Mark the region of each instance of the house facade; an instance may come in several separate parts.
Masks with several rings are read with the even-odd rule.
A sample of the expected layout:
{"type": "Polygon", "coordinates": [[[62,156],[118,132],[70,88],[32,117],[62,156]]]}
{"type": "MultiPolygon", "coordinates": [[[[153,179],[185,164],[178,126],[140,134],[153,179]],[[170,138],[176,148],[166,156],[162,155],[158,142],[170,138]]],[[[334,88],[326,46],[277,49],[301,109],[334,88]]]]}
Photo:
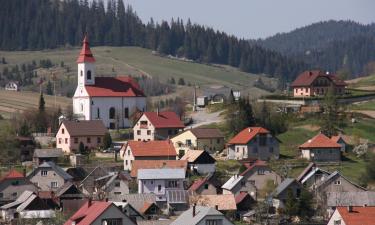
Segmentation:
{"type": "Polygon", "coordinates": [[[95,66],[95,59],[90,49],[87,36],[84,37],[82,49],[77,60],[78,67],[78,71],[77,75],[78,79],[78,84],[73,99],[73,111],[77,118],[84,120],[94,120],[99,119],[103,121],[105,127],[111,129],[128,127],[132,127],[132,115],[139,111],[144,111],[146,107],[146,97],[136,81],[130,77],[126,76],[112,77],[96,77],[95,66]]]}
{"type": "Polygon", "coordinates": [[[214,173],[216,169],[216,160],[207,152],[203,150],[190,150],[185,153],[185,154],[181,159],[181,160],[185,160],[188,162],[188,166],[190,170],[199,174],[201,174],[214,173]]]}
{"type": "Polygon", "coordinates": [[[333,88],[335,95],[341,95],[345,94],[345,88],[347,84],[335,75],[323,72],[318,70],[312,71],[306,71],[299,75],[296,79],[291,85],[293,89],[293,97],[305,97],[322,96],[326,95],[329,89],[333,88]]]}
{"type": "Polygon", "coordinates": [[[71,182],[73,178],[60,167],[55,164],[56,163],[50,162],[44,162],[32,171],[27,177],[30,181],[31,182],[41,190],[44,191],[55,191],[57,190],[67,182],[71,182]]]}
{"type": "Polygon", "coordinates": [[[126,145],[124,145],[120,151],[124,160],[124,170],[132,170],[132,165],[135,160],[176,160],[176,152],[171,142],[167,140],[163,141],[157,140],[159,141],[128,141],[126,145]]]}
{"type": "Polygon", "coordinates": [[[330,138],[326,136],[322,133],[320,133],[314,137],[298,147],[301,153],[301,157],[306,159],[309,160],[317,162],[334,162],[341,161],[341,145],[335,142],[330,138]]]}
{"type": "Polygon", "coordinates": [[[224,149],[225,145],[224,136],[219,129],[213,128],[193,128],[185,131],[171,138],[171,142],[172,141],[180,158],[190,149],[198,150],[199,149],[207,151],[210,153],[215,153],[216,151],[220,151],[224,149]]]}
{"type": "Polygon", "coordinates": [[[286,199],[287,201],[288,192],[291,191],[294,197],[295,198],[299,198],[301,194],[303,188],[301,184],[294,179],[292,178],[287,178],[280,183],[272,194],[273,200],[272,198],[273,203],[273,207],[278,208],[283,208],[285,207],[286,199]]]}
{"type": "Polygon", "coordinates": [[[171,111],[166,111],[162,112],[156,111],[158,112],[144,112],[140,118],[136,122],[133,128],[134,134],[134,140],[139,141],[162,140],[164,140],[177,134],[181,130],[185,127],[184,125],[176,113],[171,111]]]}
{"type": "Polygon", "coordinates": [[[65,154],[78,153],[80,144],[81,142],[85,148],[92,149],[97,148],[103,145],[103,140],[105,135],[108,131],[101,120],[94,120],[70,121],[66,120],[62,122],[56,135],[56,148],[62,149],[65,154]]]}
{"type": "Polygon", "coordinates": [[[182,190],[183,192],[184,188],[185,174],[185,170],[178,168],[174,169],[166,168],[161,169],[139,169],[137,177],[138,181],[138,193],[142,194],[145,193],[154,193],[156,196],[156,201],[167,201],[167,195],[166,197],[168,191],[182,190]]]}
{"type": "Polygon", "coordinates": [[[115,172],[108,180],[105,185],[101,188],[104,192],[106,197],[110,199],[113,199],[117,197],[115,196],[120,196],[122,195],[129,194],[129,183],[131,180],[130,175],[125,172],[121,171],[119,172],[115,172]]]}
{"type": "Polygon", "coordinates": [[[228,154],[228,159],[232,159],[241,160],[250,158],[261,159],[259,160],[279,159],[279,140],[272,135],[269,131],[261,127],[248,127],[243,130],[235,136],[228,142],[227,146],[228,154]]]}

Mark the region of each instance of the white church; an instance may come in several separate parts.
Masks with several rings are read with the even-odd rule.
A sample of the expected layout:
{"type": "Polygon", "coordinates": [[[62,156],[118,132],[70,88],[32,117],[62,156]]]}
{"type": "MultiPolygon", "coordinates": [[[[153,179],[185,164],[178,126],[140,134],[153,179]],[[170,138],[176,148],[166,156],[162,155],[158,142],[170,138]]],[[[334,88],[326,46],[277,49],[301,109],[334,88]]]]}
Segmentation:
{"type": "Polygon", "coordinates": [[[106,77],[95,77],[95,59],[90,49],[87,36],[84,37],[82,49],[77,60],[78,68],[78,84],[73,99],[73,112],[76,117],[81,120],[90,120],[101,119],[106,127],[110,129],[123,128],[132,126],[131,119],[132,114],[138,111],[145,111],[146,107],[146,98],[143,92],[140,88],[137,82],[128,76],[106,77]]]}

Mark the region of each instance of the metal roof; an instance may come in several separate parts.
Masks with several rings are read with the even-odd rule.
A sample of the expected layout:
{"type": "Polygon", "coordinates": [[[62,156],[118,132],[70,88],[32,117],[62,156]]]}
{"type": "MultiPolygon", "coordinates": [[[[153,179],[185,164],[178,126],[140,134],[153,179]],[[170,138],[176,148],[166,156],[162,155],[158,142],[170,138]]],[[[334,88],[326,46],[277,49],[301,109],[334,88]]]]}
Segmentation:
{"type": "Polygon", "coordinates": [[[32,176],[35,175],[35,171],[36,171],[42,168],[50,168],[54,170],[57,173],[65,180],[69,180],[73,179],[73,177],[67,173],[67,172],[60,167],[55,164],[54,162],[48,161],[43,163],[31,173],[32,176]]]}
{"type": "Polygon", "coordinates": [[[222,189],[231,190],[243,179],[243,176],[237,175],[232,176],[223,186],[222,184],[222,189]]]}
{"type": "Polygon", "coordinates": [[[202,206],[196,206],[195,211],[195,216],[193,216],[193,209],[192,207],[188,210],[181,214],[175,221],[170,224],[173,225],[183,225],[181,224],[188,225],[194,225],[199,224],[199,222],[207,216],[221,216],[225,218],[223,214],[214,208],[202,206]]]}
{"type": "Polygon", "coordinates": [[[154,180],[159,179],[184,179],[185,177],[185,170],[181,168],[164,168],[160,169],[139,169],[138,172],[137,178],[140,179],[150,179],[154,180]]]}

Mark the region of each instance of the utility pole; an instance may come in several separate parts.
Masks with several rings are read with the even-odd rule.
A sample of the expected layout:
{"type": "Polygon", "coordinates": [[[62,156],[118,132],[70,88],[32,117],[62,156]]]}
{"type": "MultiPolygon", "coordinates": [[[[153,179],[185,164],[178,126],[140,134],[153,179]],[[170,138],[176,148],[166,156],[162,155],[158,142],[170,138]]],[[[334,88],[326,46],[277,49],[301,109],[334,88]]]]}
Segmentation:
{"type": "Polygon", "coordinates": [[[56,78],[55,73],[52,73],[53,86],[54,98],[54,107],[56,110],[56,89],[55,84],[56,78]]]}

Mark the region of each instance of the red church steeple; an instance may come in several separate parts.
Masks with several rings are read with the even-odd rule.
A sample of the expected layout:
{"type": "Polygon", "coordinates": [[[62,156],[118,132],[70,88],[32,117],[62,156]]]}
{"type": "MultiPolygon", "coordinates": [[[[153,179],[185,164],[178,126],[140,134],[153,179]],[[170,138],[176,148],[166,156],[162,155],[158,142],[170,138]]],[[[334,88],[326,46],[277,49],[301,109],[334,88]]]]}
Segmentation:
{"type": "Polygon", "coordinates": [[[86,34],[83,41],[83,45],[81,51],[77,60],[77,63],[81,63],[88,62],[92,63],[95,62],[95,58],[94,58],[92,53],[90,49],[87,35],[86,34]]]}

